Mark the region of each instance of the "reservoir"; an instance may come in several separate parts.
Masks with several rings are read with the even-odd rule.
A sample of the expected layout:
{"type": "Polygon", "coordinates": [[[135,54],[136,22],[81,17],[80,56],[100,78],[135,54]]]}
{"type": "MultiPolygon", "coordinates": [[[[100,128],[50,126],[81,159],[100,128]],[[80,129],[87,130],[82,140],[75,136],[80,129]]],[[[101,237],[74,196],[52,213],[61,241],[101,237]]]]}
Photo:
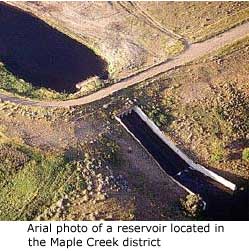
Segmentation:
{"type": "Polygon", "coordinates": [[[76,84],[92,76],[98,76],[102,79],[108,79],[107,63],[87,47],[58,31],[39,19],[23,11],[0,2],[0,60],[4,63],[6,68],[15,75],[37,87],[45,87],[56,91],[72,93],[76,91],[76,84]]]}

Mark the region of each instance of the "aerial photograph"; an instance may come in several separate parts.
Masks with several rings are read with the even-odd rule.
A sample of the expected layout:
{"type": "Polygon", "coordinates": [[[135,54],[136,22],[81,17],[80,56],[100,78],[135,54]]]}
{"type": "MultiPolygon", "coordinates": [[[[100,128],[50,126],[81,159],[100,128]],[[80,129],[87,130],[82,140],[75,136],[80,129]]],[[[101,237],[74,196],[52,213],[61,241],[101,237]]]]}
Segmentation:
{"type": "Polygon", "coordinates": [[[240,1],[212,2],[203,1],[199,2],[121,1],[0,1],[0,221],[189,221],[249,221],[249,2],[240,1]]]}

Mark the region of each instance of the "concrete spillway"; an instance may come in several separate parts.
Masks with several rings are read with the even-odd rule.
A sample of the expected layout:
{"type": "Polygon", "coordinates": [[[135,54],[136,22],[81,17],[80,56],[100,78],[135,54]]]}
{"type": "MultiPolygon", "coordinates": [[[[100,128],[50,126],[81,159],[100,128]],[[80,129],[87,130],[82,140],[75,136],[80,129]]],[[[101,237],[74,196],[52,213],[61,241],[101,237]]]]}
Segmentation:
{"type": "Polygon", "coordinates": [[[144,148],[157,162],[163,170],[179,184],[192,193],[200,194],[203,199],[207,204],[207,214],[213,219],[229,219],[233,213],[234,191],[236,190],[236,186],[232,183],[221,177],[215,173],[198,164],[195,163],[191,160],[167,139],[163,135],[153,122],[142,112],[140,108],[136,107],[129,111],[120,115],[117,118],[126,129],[144,148]]]}

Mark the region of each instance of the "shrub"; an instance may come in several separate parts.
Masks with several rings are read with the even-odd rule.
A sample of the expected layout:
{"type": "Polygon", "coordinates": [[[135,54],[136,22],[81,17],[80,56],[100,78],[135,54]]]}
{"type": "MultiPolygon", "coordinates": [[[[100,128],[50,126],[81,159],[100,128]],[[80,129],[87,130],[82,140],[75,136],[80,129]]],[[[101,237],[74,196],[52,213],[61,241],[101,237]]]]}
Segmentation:
{"type": "Polygon", "coordinates": [[[201,216],[202,213],[204,209],[204,204],[202,198],[197,194],[188,194],[185,199],[180,199],[181,206],[187,216],[193,217],[197,217],[201,216]]]}
{"type": "Polygon", "coordinates": [[[19,147],[13,144],[3,143],[5,144],[0,144],[0,170],[6,174],[16,173],[18,170],[22,169],[25,164],[29,161],[30,157],[23,151],[22,151],[21,147],[19,147]]]}
{"type": "Polygon", "coordinates": [[[220,142],[214,141],[212,147],[212,149],[211,160],[215,162],[219,162],[223,161],[226,157],[226,152],[222,143],[220,142]]]}
{"type": "Polygon", "coordinates": [[[159,127],[167,126],[166,125],[170,123],[171,117],[171,116],[168,110],[166,109],[164,109],[158,105],[153,105],[151,109],[148,113],[147,112],[149,118],[159,127]]]}
{"type": "Polygon", "coordinates": [[[223,90],[222,93],[218,96],[217,100],[219,105],[218,110],[219,116],[230,125],[234,133],[235,133],[241,137],[244,137],[247,133],[249,128],[248,113],[249,110],[248,101],[242,92],[237,89],[234,83],[227,83],[223,86],[223,90]]]}
{"type": "Polygon", "coordinates": [[[249,162],[249,148],[245,148],[242,153],[242,159],[249,162]]]}

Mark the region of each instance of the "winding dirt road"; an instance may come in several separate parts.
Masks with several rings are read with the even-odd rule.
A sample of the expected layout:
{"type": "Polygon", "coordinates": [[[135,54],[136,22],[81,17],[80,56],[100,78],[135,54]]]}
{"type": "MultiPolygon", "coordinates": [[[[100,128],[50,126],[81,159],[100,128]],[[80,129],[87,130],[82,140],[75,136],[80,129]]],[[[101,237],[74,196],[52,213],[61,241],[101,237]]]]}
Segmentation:
{"type": "Polygon", "coordinates": [[[220,48],[227,44],[231,43],[248,35],[249,35],[249,22],[247,22],[229,30],[206,41],[190,45],[183,53],[161,64],[152,67],[137,74],[124,79],[119,82],[108,87],[102,89],[94,93],[87,96],[76,99],[63,101],[35,101],[17,97],[0,94],[0,99],[3,101],[7,101],[19,104],[27,105],[31,106],[52,107],[70,107],[87,104],[101,99],[130,86],[137,84],[145,80],[158,75],[167,71],[183,65],[220,48]]]}

